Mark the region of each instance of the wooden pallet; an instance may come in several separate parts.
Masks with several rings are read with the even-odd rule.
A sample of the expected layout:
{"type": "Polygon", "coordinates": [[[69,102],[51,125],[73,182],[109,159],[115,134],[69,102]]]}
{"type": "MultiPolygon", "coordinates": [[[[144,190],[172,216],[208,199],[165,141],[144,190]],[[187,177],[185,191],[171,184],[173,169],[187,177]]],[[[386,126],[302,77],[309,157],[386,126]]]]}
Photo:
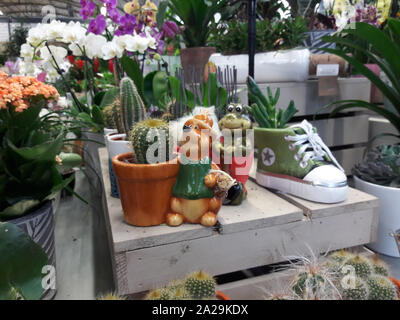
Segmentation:
{"type": "Polygon", "coordinates": [[[247,183],[248,197],[241,206],[224,206],[218,216],[219,224],[214,228],[206,228],[200,225],[184,225],[173,228],[166,225],[151,227],[134,227],[124,222],[120,200],[110,196],[110,188],[107,153],[104,148],[99,150],[105,194],[103,204],[111,252],[116,289],[119,294],[133,294],[161,286],[174,279],[181,278],[188,273],[202,268],[213,275],[218,275],[284,261],[291,255],[306,255],[310,248],[316,253],[368,243],[375,240],[378,220],[378,200],[374,197],[354,189],[350,190],[349,199],[343,203],[331,205],[318,204],[288,196],[277,195],[251,181],[247,183]]]}

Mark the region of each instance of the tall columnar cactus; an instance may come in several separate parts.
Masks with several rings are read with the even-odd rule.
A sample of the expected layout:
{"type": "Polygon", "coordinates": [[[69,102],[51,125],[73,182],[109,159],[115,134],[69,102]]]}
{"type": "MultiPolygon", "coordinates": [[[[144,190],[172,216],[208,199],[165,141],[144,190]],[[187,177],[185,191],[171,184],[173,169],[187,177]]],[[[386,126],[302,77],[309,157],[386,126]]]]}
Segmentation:
{"type": "Polygon", "coordinates": [[[216,291],[216,281],[211,275],[201,270],[190,274],[189,274],[185,280],[185,288],[192,298],[196,299],[205,299],[215,297],[216,291]]]}
{"type": "Polygon", "coordinates": [[[120,100],[117,98],[114,102],[106,106],[102,111],[104,123],[105,127],[111,129],[118,129],[118,125],[120,122],[120,118],[122,117],[118,117],[118,121],[116,121],[115,116],[115,114],[120,112],[120,100]]]}
{"type": "Polygon", "coordinates": [[[144,164],[168,161],[171,153],[170,147],[169,126],[166,122],[160,119],[147,119],[136,124],[130,132],[130,141],[131,141],[136,159],[136,163],[140,164],[144,164]],[[149,156],[153,156],[155,158],[153,159],[148,158],[147,154],[148,150],[150,151],[149,156]]]}
{"type": "Polygon", "coordinates": [[[120,85],[120,98],[121,106],[120,104],[121,112],[123,129],[123,133],[127,133],[133,128],[134,124],[144,120],[146,112],[145,106],[143,100],[142,100],[134,83],[130,78],[126,77],[121,80],[120,85]]]}

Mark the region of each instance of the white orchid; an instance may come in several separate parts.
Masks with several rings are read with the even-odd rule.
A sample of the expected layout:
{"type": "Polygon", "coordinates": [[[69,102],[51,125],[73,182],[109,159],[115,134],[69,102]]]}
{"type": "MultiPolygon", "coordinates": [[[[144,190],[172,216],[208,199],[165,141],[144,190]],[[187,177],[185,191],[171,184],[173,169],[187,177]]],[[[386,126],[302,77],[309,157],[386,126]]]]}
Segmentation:
{"type": "Polygon", "coordinates": [[[29,60],[32,60],[34,53],[34,48],[30,45],[27,43],[26,43],[21,46],[20,54],[21,58],[29,60]]]}
{"type": "Polygon", "coordinates": [[[101,58],[102,56],[102,48],[107,42],[107,41],[103,36],[90,33],[86,38],[84,44],[85,49],[86,51],[86,55],[91,59],[95,58],[96,57],[101,58]]]}
{"type": "Polygon", "coordinates": [[[43,41],[47,40],[47,35],[43,26],[43,25],[40,24],[35,27],[30,29],[28,32],[27,43],[34,47],[39,47],[37,46],[42,45],[43,41]]]}
{"type": "Polygon", "coordinates": [[[82,45],[85,39],[86,35],[86,30],[84,27],[83,28],[79,22],[75,22],[77,23],[71,21],[66,27],[63,33],[63,35],[62,42],[67,43],[79,45],[82,45]]]}
{"type": "Polygon", "coordinates": [[[62,38],[63,36],[63,34],[66,30],[66,23],[57,20],[53,20],[48,26],[46,29],[47,37],[46,39],[49,40],[57,40],[62,38]]]}
{"type": "Polygon", "coordinates": [[[123,49],[119,46],[117,45],[115,41],[110,41],[112,42],[107,42],[102,48],[102,58],[105,60],[109,60],[115,58],[115,57],[120,58],[122,57],[123,53],[123,49]]]}
{"type": "Polygon", "coordinates": [[[49,48],[45,47],[41,48],[40,51],[40,58],[46,61],[52,61],[54,56],[54,58],[56,63],[58,64],[62,64],[68,53],[66,49],[65,48],[51,45],[49,48]]]}

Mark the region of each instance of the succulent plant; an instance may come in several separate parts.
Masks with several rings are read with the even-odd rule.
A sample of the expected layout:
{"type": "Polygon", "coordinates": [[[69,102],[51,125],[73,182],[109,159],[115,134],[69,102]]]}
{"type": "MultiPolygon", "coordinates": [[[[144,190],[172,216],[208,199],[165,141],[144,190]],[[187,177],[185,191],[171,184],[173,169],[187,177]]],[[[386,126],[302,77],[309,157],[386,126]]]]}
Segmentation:
{"type": "Polygon", "coordinates": [[[145,106],[143,101],[139,94],[137,89],[133,81],[128,77],[126,77],[121,80],[120,85],[120,106],[122,122],[123,128],[120,129],[124,131],[119,133],[127,133],[133,128],[134,124],[144,120],[146,112],[145,106]]]}
{"type": "Polygon", "coordinates": [[[350,286],[342,290],[342,296],[344,300],[367,300],[369,297],[369,290],[366,281],[356,276],[355,280],[354,287],[350,286]]]}
{"type": "Polygon", "coordinates": [[[329,254],[328,257],[329,260],[333,260],[339,262],[339,263],[343,262],[348,259],[354,257],[354,254],[346,250],[342,250],[335,251],[329,254]]]}
{"type": "Polygon", "coordinates": [[[287,124],[291,119],[298,111],[295,107],[294,102],[291,100],[286,110],[276,108],[279,99],[280,93],[280,89],[278,88],[273,96],[271,89],[267,86],[268,98],[263,94],[253,78],[249,76],[247,79],[247,86],[249,94],[249,98],[254,102],[248,109],[249,113],[254,117],[258,124],[262,128],[285,128],[287,124]]]}
{"type": "Polygon", "coordinates": [[[389,270],[388,266],[380,259],[376,257],[371,258],[371,262],[373,267],[373,271],[375,274],[382,275],[388,277],[390,273],[389,270]]]}
{"type": "Polygon", "coordinates": [[[200,271],[194,272],[188,275],[185,280],[185,288],[192,298],[196,299],[205,299],[215,297],[216,291],[216,281],[211,275],[201,270],[200,271]]]}
{"type": "Polygon", "coordinates": [[[375,184],[396,187],[400,187],[400,145],[389,146],[387,145],[382,145],[373,149],[367,153],[365,159],[354,167],[352,171],[354,175],[361,179],[375,184]]]}
{"type": "Polygon", "coordinates": [[[146,295],[145,300],[170,300],[170,292],[165,288],[157,289],[152,290],[146,295]]]}
{"type": "Polygon", "coordinates": [[[130,140],[132,144],[136,160],[136,163],[144,164],[168,161],[170,159],[171,149],[169,133],[169,124],[160,119],[147,119],[136,124],[130,132],[130,140]],[[154,161],[147,156],[148,150],[154,158],[154,161]]]}
{"type": "Polygon", "coordinates": [[[349,265],[353,267],[354,267],[355,276],[365,279],[369,277],[373,272],[373,267],[371,261],[366,257],[362,255],[358,254],[353,257],[349,259],[347,259],[344,263],[345,265],[349,265]]]}
{"type": "Polygon", "coordinates": [[[102,111],[104,124],[106,128],[113,129],[118,129],[117,127],[117,123],[121,126],[122,124],[120,120],[120,117],[118,117],[118,121],[116,122],[114,114],[115,116],[116,112],[119,116],[120,112],[120,100],[116,99],[114,102],[109,105],[106,106],[102,111]]]}
{"type": "Polygon", "coordinates": [[[369,289],[369,300],[398,300],[398,293],[397,288],[393,282],[387,277],[379,275],[373,275],[367,280],[367,284],[369,289]]]}

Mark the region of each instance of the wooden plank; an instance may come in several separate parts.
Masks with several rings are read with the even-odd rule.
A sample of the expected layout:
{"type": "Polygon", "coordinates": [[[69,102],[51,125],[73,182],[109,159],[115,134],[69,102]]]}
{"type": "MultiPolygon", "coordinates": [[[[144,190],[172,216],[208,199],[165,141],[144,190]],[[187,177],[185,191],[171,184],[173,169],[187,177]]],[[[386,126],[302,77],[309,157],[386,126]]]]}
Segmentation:
{"type": "Polygon", "coordinates": [[[101,164],[107,207],[106,213],[109,217],[109,221],[108,232],[110,233],[115,253],[142,248],[149,247],[198,238],[211,236],[216,232],[211,228],[207,228],[197,224],[195,225],[185,224],[176,228],[171,227],[164,225],[149,227],[135,227],[128,224],[124,221],[120,199],[114,198],[110,196],[110,184],[108,166],[108,156],[106,148],[100,148],[99,152],[101,164]]]}
{"type": "Polygon", "coordinates": [[[302,220],[303,218],[303,211],[264,188],[249,180],[246,185],[248,192],[248,198],[239,206],[223,206],[218,215],[218,219],[221,227],[219,232],[223,234],[261,228],[302,220]]]}
{"type": "Polygon", "coordinates": [[[379,202],[378,198],[353,188],[349,188],[349,192],[348,197],[344,202],[333,204],[326,204],[314,202],[306,200],[287,194],[279,193],[282,197],[290,202],[303,209],[305,215],[313,219],[317,218],[321,218],[334,215],[341,214],[345,212],[351,212],[363,210],[368,209],[378,211],[379,206],[379,202]]]}
{"type": "Polygon", "coordinates": [[[180,278],[189,272],[199,269],[203,269],[213,275],[221,274],[279,262],[287,260],[285,257],[292,255],[300,255],[305,252],[309,252],[309,246],[317,253],[368,243],[375,239],[378,212],[374,210],[367,209],[359,211],[351,212],[315,219],[311,221],[300,221],[254,230],[212,236],[127,252],[126,256],[127,270],[126,276],[129,286],[120,294],[129,294],[147,290],[167,284],[171,280],[180,278]]]}

